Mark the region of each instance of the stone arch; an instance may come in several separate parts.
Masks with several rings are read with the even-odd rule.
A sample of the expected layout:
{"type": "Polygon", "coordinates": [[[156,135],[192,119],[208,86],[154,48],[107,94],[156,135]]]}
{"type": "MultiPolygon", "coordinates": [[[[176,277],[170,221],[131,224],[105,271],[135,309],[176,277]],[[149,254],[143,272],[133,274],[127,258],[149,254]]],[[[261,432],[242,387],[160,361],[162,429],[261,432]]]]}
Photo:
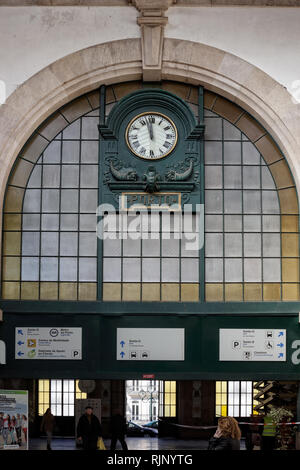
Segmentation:
{"type": "MultiPolygon", "coordinates": [[[[57,61],[30,78],[14,92],[0,110],[0,162],[2,170],[0,177],[0,191],[1,209],[7,181],[14,162],[21,149],[40,124],[56,110],[75,98],[96,88],[102,83],[110,84],[142,79],[142,59],[140,39],[128,39],[98,45],[76,52],[57,61]]],[[[241,106],[261,122],[272,136],[285,154],[295,179],[296,187],[300,188],[300,162],[298,158],[300,127],[300,113],[286,89],[266,74],[252,65],[239,58],[221,50],[197,43],[174,39],[165,39],[164,44],[162,66],[162,79],[178,81],[193,84],[202,84],[209,90],[216,92],[241,106]]]]}

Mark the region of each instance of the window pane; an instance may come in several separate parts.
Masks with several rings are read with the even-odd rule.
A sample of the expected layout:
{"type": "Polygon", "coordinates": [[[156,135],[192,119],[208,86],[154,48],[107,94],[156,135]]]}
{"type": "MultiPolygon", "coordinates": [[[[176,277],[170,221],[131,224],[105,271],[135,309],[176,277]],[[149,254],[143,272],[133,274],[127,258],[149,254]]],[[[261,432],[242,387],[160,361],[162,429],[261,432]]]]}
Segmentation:
{"type": "Polygon", "coordinates": [[[37,281],[39,278],[39,258],[31,257],[23,257],[22,260],[22,277],[21,277],[23,281],[37,281]]]}
{"type": "Polygon", "coordinates": [[[236,259],[228,258],[230,259],[225,259],[225,282],[242,282],[242,260],[240,259],[236,259]]]}
{"type": "Polygon", "coordinates": [[[79,261],[79,281],[86,282],[96,282],[97,278],[97,262],[96,258],[80,258],[79,261]]]}
{"type": "Polygon", "coordinates": [[[230,166],[224,167],[224,188],[233,189],[237,189],[241,188],[242,184],[242,179],[241,166],[232,166],[234,165],[230,166]]]}
{"type": "Polygon", "coordinates": [[[241,143],[237,142],[224,142],[224,164],[241,164],[241,143]]]}
{"type": "Polygon", "coordinates": [[[260,257],[261,255],[261,234],[247,233],[245,234],[244,235],[244,255],[247,257],[260,257]]]}
{"type": "Polygon", "coordinates": [[[139,258],[124,258],[123,261],[123,281],[126,282],[137,282],[141,280],[141,262],[139,258]]]}
{"type": "Polygon", "coordinates": [[[162,260],[162,282],[179,282],[179,259],[165,258],[163,259],[162,260]]]}
{"type": "Polygon", "coordinates": [[[206,165],[213,164],[222,164],[222,143],[220,142],[205,142],[205,163],[206,165]]]}
{"type": "MultiPolygon", "coordinates": [[[[63,141],[62,144],[62,162],[65,163],[75,163],[79,162],[79,142],[77,141],[63,141]]],[[[74,129],[74,130],[73,134],[76,135],[78,131],[79,120],[75,123],[73,123],[69,128],[71,132],[71,126],[74,126],[72,130],[74,129]]],[[[66,129],[64,132],[64,138],[66,138],[66,129]]]]}
{"type": "Polygon", "coordinates": [[[76,233],[66,233],[62,232],[60,235],[60,254],[63,256],[76,256],[78,252],[78,234],[76,233]]]}
{"type": "Polygon", "coordinates": [[[25,255],[38,255],[39,253],[40,238],[40,234],[36,232],[29,232],[27,233],[23,233],[22,240],[22,254],[25,255]]]}
{"type": "Polygon", "coordinates": [[[41,210],[41,190],[37,189],[27,189],[25,193],[23,205],[23,212],[40,212],[41,210]]]}
{"type": "Polygon", "coordinates": [[[206,281],[209,282],[222,282],[223,280],[223,259],[213,258],[208,258],[205,263],[206,273],[206,281]]]}
{"type": "Polygon", "coordinates": [[[199,280],[199,266],[198,259],[182,259],[181,262],[181,282],[198,282],[199,280]]]}
{"type": "Polygon", "coordinates": [[[205,127],[206,125],[205,132],[205,136],[206,140],[221,140],[222,138],[222,119],[220,118],[207,118],[205,121],[205,127]]]}
{"type": "Polygon", "coordinates": [[[119,258],[104,258],[103,261],[103,280],[106,282],[120,282],[121,280],[121,259],[119,258]]]}
{"type": "Polygon", "coordinates": [[[224,132],[224,140],[241,140],[241,131],[236,127],[232,124],[225,120],[223,120],[224,132]]]}
{"type": "Polygon", "coordinates": [[[81,233],[79,237],[79,256],[96,256],[97,254],[97,238],[95,233],[81,233]]]}
{"type": "Polygon", "coordinates": [[[43,258],[42,256],[41,261],[41,275],[40,280],[43,281],[58,281],[58,259],[56,258],[43,258]]]}
{"type": "Polygon", "coordinates": [[[42,192],[42,211],[45,212],[58,212],[59,210],[59,190],[51,189],[44,189],[42,192]]]}
{"type": "Polygon", "coordinates": [[[62,177],[61,186],[64,188],[77,188],[79,183],[79,166],[77,165],[63,165],[62,168],[62,177]]]}
{"type": "Polygon", "coordinates": [[[60,187],[60,166],[58,165],[43,165],[43,187],[56,188],[60,187]]]}
{"type": "Polygon", "coordinates": [[[171,237],[167,240],[162,240],[162,256],[178,257],[179,255],[179,240],[171,237]]]}
{"type": "Polygon", "coordinates": [[[205,168],[205,187],[208,189],[216,189],[221,188],[223,187],[222,176],[222,167],[220,166],[208,166],[208,164],[205,168]]]}
{"type": "Polygon", "coordinates": [[[225,213],[241,213],[242,211],[242,192],[237,190],[225,190],[224,193],[224,209],[225,213]]]}
{"type": "Polygon", "coordinates": [[[60,258],[60,281],[77,281],[77,258],[62,258],[64,257],[60,258]]]}
{"type": "Polygon", "coordinates": [[[261,261],[262,260],[253,258],[254,259],[249,259],[245,258],[244,261],[244,281],[247,282],[261,282],[262,278],[261,267],[261,261]]]}
{"type": "Polygon", "coordinates": [[[205,211],[207,214],[211,213],[222,213],[223,211],[223,195],[222,191],[214,190],[206,190],[205,193],[205,211]]]}
{"type": "Polygon", "coordinates": [[[240,234],[235,233],[233,234],[225,234],[225,256],[228,257],[234,256],[239,257],[243,256],[242,255],[242,235],[240,234]]]}
{"type": "Polygon", "coordinates": [[[160,259],[143,259],[142,262],[142,281],[145,282],[160,282],[160,259]]]}
{"type": "Polygon", "coordinates": [[[207,233],[205,236],[205,253],[207,257],[222,257],[223,255],[223,234],[213,234],[207,233]]]}
{"type": "Polygon", "coordinates": [[[58,254],[58,234],[57,232],[53,232],[47,233],[49,232],[43,232],[41,235],[41,255],[44,256],[54,256],[58,254]]]}

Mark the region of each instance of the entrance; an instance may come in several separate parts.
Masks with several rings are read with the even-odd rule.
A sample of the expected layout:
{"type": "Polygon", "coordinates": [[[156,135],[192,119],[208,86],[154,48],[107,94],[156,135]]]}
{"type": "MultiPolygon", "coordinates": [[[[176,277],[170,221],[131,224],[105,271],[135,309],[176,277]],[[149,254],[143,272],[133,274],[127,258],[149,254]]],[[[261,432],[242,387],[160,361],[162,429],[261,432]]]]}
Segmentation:
{"type": "Polygon", "coordinates": [[[127,421],[132,421],[141,424],[151,423],[158,420],[158,418],[176,418],[176,401],[177,397],[176,390],[176,381],[150,380],[127,380],[125,385],[126,395],[126,417],[127,421]]]}

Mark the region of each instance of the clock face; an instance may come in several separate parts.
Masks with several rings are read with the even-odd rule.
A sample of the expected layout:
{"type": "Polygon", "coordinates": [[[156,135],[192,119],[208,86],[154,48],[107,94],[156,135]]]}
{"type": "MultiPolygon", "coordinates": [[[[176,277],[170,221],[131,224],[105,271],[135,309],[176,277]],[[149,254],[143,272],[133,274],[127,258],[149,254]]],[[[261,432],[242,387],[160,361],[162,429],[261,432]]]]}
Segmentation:
{"type": "Polygon", "coordinates": [[[148,160],[156,160],[166,156],[175,148],[177,141],[177,130],[175,125],[171,119],[160,113],[150,112],[140,114],[131,120],[126,130],[126,142],[132,152],[139,157],[148,160]]]}

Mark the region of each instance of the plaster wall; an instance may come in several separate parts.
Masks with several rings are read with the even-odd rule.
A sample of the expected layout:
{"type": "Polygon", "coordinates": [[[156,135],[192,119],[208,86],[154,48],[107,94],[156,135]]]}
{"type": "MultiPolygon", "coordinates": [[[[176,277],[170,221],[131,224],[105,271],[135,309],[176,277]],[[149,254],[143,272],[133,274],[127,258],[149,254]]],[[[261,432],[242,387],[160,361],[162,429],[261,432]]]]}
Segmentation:
{"type": "MultiPolygon", "coordinates": [[[[98,7],[48,7],[44,6],[36,7],[0,7],[0,80],[5,81],[7,97],[21,84],[40,70],[66,55],[94,45],[116,40],[140,37],[140,31],[136,21],[139,12],[132,6],[98,7]]],[[[170,7],[167,13],[169,20],[165,30],[165,37],[192,41],[215,47],[238,56],[262,70],[289,90],[295,80],[300,80],[300,63],[298,59],[300,44],[299,26],[300,22],[300,8],[243,7],[170,7]]]]}

